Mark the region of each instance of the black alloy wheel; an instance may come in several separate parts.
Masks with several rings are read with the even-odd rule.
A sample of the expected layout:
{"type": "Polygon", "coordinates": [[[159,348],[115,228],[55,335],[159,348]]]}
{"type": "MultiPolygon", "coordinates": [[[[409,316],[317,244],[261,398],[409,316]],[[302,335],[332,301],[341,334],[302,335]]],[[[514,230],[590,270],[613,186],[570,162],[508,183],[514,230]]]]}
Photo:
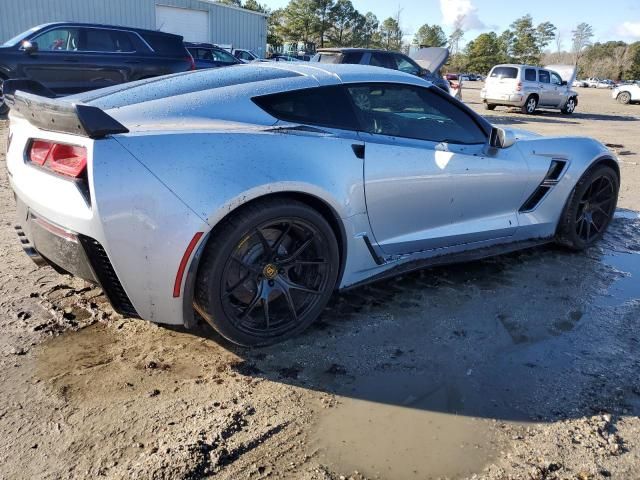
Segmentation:
{"type": "Polygon", "coordinates": [[[601,235],[611,220],[615,208],[617,196],[617,189],[612,180],[609,176],[603,175],[594,179],[584,193],[578,205],[577,216],[575,222],[575,229],[578,237],[588,244],[601,235]]]}
{"type": "Polygon", "coordinates": [[[339,267],[339,256],[337,242],[330,226],[318,212],[304,204],[294,201],[274,200],[245,209],[228,221],[207,247],[199,271],[196,287],[196,307],[218,332],[232,342],[247,346],[272,344],[301,332],[319,316],[331,295],[336,284],[339,267]]]}

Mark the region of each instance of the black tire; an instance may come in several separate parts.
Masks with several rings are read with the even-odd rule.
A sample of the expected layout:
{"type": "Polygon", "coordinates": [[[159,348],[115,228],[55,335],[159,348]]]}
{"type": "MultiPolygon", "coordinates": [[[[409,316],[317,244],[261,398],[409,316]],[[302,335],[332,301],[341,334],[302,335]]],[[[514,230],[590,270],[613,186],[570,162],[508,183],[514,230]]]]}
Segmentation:
{"type": "Polygon", "coordinates": [[[5,79],[0,78],[0,116],[4,116],[9,112],[9,108],[7,104],[4,101],[4,96],[2,91],[2,87],[3,81],[5,79]]]}
{"type": "Polygon", "coordinates": [[[321,214],[305,204],[295,200],[270,199],[243,208],[221,224],[206,246],[198,272],[194,299],[198,310],[218,333],[230,341],[242,346],[256,346],[277,343],[300,333],[316,320],[323,310],[335,287],[339,269],[339,253],[337,241],[331,227],[321,214]]]}
{"type": "Polygon", "coordinates": [[[631,103],[631,95],[627,92],[622,92],[620,93],[619,93],[616,99],[617,99],[618,103],[627,105],[631,103]]]}
{"type": "Polygon", "coordinates": [[[567,101],[566,103],[561,110],[561,113],[568,115],[573,114],[578,104],[577,98],[573,97],[570,97],[567,101]]]}
{"type": "Polygon", "coordinates": [[[525,102],[521,108],[521,112],[525,114],[534,114],[538,104],[538,99],[535,95],[530,95],[525,102]]]}
{"type": "Polygon", "coordinates": [[[489,110],[491,111],[495,110],[496,106],[497,105],[493,104],[485,103],[484,106],[485,110],[489,110]]]}
{"type": "Polygon", "coordinates": [[[605,165],[596,165],[587,171],[577,183],[566,204],[558,226],[556,238],[557,243],[575,250],[582,250],[588,248],[601,239],[614,215],[617,204],[619,188],[619,179],[616,172],[610,167],[605,165]]]}

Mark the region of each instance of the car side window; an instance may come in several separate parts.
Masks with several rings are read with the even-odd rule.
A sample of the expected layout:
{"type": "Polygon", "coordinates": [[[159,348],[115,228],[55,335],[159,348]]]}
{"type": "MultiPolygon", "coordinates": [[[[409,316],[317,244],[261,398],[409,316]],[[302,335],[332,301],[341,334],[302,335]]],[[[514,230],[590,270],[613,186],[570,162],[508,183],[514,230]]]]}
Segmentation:
{"type": "Polygon", "coordinates": [[[322,126],[347,130],[358,130],[358,123],[345,90],[339,86],[330,86],[305,89],[252,98],[258,106],[277,119],[294,123],[322,126]]]}
{"type": "Polygon", "coordinates": [[[32,41],[37,42],[39,51],[77,51],[79,44],[79,29],[75,28],[65,27],[63,28],[57,28],[44,33],[32,39],[32,41]]]}
{"type": "Polygon", "coordinates": [[[525,81],[536,81],[536,70],[534,69],[529,68],[525,69],[525,81]]]}
{"type": "Polygon", "coordinates": [[[346,64],[358,64],[362,61],[363,53],[361,52],[345,52],[344,54],[343,52],[341,63],[346,64]]]}
{"type": "Polygon", "coordinates": [[[213,61],[224,63],[233,64],[237,63],[236,59],[229,53],[225,51],[221,50],[214,49],[209,51],[213,57],[213,61]]]}
{"type": "Polygon", "coordinates": [[[400,71],[414,75],[419,75],[420,71],[420,67],[419,67],[405,57],[395,53],[394,57],[396,61],[397,65],[396,69],[400,71]]]}
{"type": "Polygon", "coordinates": [[[83,36],[83,40],[78,50],[90,52],[130,52],[134,51],[133,45],[130,38],[126,32],[120,31],[101,29],[82,29],[83,36]]]}
{"type": "Polygon", "coordinates": [[[360,118],[362,126],[367,133],[410,138],[435,142],[443,142],[459,144],[480,144],[486,142],[486,134],[470,115],[448,99],[445,94],[438,94],[430,88],[408,85],[386,84],[363,84],[349,86],[347,89],[356,107],[356,112],[360,118]]]}
{"type": "Polygon", "coordinates": [[[543,70],[539,70],[538,72],[538,76],[539,82],[544,83],[550,83],[550,75],[548,71],[543,70]]]}
{"type": "Polygon", "coordinates": [[[370,66],[376,66],[384,68],[393,69],[397,69],[397,65],[393,58],[390,54],[383,52],[375,52],[371,54],[370,66]]]}
{"type": "Polygon", "coordinates": [[[550,73],[551,77],[551,83],[555,85],[560,85],[562,84],[562,80],[560,76],[557,74],[553,72],[550,73]]]}

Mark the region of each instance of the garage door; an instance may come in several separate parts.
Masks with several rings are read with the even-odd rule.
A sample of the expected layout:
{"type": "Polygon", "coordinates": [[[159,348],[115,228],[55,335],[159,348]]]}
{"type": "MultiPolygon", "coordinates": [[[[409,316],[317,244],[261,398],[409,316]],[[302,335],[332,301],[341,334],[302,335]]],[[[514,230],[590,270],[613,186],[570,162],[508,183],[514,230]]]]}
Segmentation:
{"type": "Polygon", "coordinates": [[[207,11],[180,8],[158,5],[156,8],[156,28],[162,31],[182,35],[185,41],[196,42],[209,42],[209,15],[207,11]]]}

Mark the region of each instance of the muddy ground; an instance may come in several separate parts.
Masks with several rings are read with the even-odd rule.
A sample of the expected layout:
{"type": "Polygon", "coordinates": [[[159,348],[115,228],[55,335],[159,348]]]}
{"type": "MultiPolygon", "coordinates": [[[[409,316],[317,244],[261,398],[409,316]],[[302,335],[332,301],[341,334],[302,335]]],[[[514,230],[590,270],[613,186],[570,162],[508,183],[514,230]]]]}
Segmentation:
{"type": "MultiPolygon", "coordinates": [[[[14,205],[2,156],[0,163],[0,440],[0,478],[134,478],[177,479],[185,478],[404,479],[448,478],[501,479],[631,479],[640,477],[640,226],[640,106],[621,106],[612,101],[605,90],[581,90],[581,103],[575,116],[547,113],[530,117],[500,109],[490,113],[492,121],[549,134],[589,134],[614,147],[623,162],[620,210],[603,242],[586,253],[576,254],[550,246],[474,263],[414,273],[336,296],[318,324],[302,336],[275,347],[245,351],[229,345],[204,328],[189,333],[115,315],[98,289],[47,268],[38,269],[23,253],[13,228],[14,205]]],[[[478,86],[469,82],[463,98],[479,110],[478,86]]]]}

